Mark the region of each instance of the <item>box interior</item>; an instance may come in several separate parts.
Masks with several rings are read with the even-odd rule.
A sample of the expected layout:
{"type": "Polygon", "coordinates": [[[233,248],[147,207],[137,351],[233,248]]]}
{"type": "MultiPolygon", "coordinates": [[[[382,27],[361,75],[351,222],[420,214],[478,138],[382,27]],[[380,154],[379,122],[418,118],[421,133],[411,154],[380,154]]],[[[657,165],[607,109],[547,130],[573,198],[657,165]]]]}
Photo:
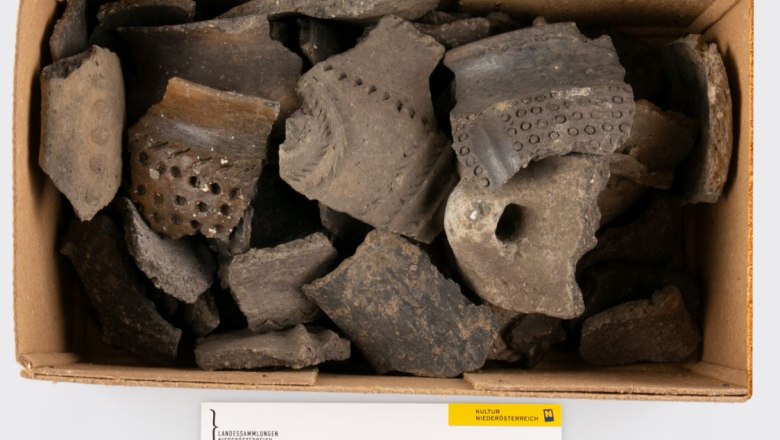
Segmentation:
{"type": "Polygon", "coordinates": [[[23,376],[37,379],[91,383],[156,386],[351,392],[384,392],[413,394],[523,396],[732,401],[748,400],[752,392],[752,107],[753,5],[751,0],[657,0],[644,2],[559,0],[554,2],[523,0],[496,2],[488,0],[460,0],[461,9],[473,11],[501,10],[522,17],[545,16],[550,21],[574,20],[579,24],[611,26],[623,32],[661,41],[689,33],[703,33],[707,40],[717,42],[728,71],[734,108],[735,145],[727,187],[716,205],[698,205],[686,212],[686,264],[696,275],[704,293],[703,342],[699,362],[682,365],[638,365],[616,368],[593,368],[563,360],[548,362],[534,370],[489,370],[464,374],[464,378],[438,379],[392,376],[339,375],[316,370],[252,372],[208,372],[196,370],[150,367],[106,347],[85,319],[76,281],[66,260],[57,251],[63,226],[63,199],[37,165],[40,134],[40,69],[49,63],[48,40],[58,7],[57,0],[21,0],[15,64],[13,133],[14,267],[15,348],[23,376]]]}

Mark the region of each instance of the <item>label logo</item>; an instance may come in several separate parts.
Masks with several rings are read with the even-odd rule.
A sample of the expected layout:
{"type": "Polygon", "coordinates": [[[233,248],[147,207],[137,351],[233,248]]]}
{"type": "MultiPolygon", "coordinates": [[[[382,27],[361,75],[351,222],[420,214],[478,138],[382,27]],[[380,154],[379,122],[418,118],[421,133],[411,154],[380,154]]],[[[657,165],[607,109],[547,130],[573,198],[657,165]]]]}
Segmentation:
{"type": "Polygon", "coordinates": [[[272,440],[279,437],[279,431],[275,430],[235,428],[229,427],[222,430],[216,423],[216,410],[209,408],[212,414],[212,440],[272,440]]]}
{"type": "Polygon", "coordinates": [[[212,432],[212,440],[216,440],[216,434],[218,427],[216,424],[216,413],[214,409],[209,409],[212,413],[212,423],[213,427],[212,432]]]}
{"type": "Polygon", "coordinates": [[[546,423],[550,423],[555,421],[554,413],[553,409],[543,409],[543,415],[545,424],[546,423]]]}

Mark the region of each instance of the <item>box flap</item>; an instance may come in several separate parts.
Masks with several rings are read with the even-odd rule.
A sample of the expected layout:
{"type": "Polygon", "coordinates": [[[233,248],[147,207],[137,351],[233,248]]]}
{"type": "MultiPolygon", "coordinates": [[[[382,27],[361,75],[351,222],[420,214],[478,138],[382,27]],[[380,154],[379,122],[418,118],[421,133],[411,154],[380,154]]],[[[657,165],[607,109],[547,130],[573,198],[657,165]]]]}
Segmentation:
{"type": "Polygon", "coordinates": [[[729,383],[738,386],[747,388],[749,385],[750,378],[747,371],[739,369],[730,368],[706,362],[699,362],[691,365],[686,365],[686,368],[695,373],[713,378],[720,381],[729,383]]]}
{"type": "Polygon", "coordinates": [[[495,370],[465,374],[463,378],[477,390],[532,392],[569,392],[650,395],[675,396],[683,395],[696,396],[744,396],[748,393],[746,388],[694,373],[681,366],[669,365],[655,365],[642,368],[638,366],[627,368],[597,368],[569,371],[533,370],[518,371],[514,370],[495,370]]]}
{"type": "Polygon", "coordinates": [[[23,370],[22,375],[29,378],[59,381],[70,381],[103,384],[144,386],[173,387],[221,388],[230,389],[254,389],[278,386],[307,387],[316,384],[318,373],[317,369],[292,370],[288,371],[206,371],[194,369],[179,369],[152,367],[123,366],[83,363],[76,363],[61,367],[35,367],[23,370]]]}
{"type": "Polygon", "coordinates": [[[27,369],[31,369],[45,367],[58,367],[73,364],[79,362],[80,358],[77,354],[68,352],[63,353],[30,353],[18,355],[19,362],[27,369]]]}

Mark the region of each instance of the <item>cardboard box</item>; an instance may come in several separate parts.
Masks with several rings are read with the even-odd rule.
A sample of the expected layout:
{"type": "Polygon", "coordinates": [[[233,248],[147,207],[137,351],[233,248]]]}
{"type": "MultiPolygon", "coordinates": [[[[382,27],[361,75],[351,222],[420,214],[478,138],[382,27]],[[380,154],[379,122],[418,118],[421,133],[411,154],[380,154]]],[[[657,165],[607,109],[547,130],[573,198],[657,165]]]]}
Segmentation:
{"type": "Polygon", "coordinates": [[[14,87],[14,250],[15,348],[24,378],[114,385],[375,393],[500,396],[602,398],[668,400],[743,401],[750,398],[752,382],[752,317],[753,5],[751,0],[659,0],[640,2],[617,0],[583,1],[493,0],[460,0],[461,8],[483,11],[498,7],[510,13],[527,16],[544,15],[551,21],[574,20],[581,24],[605,24],[660,42],[689,33],[701,33],[719,45],[729,74],[734,107],[735,147],[729,180],[721,200],[716,205],[699,205],[686,212],[686,264],[695,272],[704,290],[703,343],[699,362],[685,365],[639,365],[617,368],[592,368],[568,362],[553,362],[534,370],[490,370],[465,374],[462,379],[438,379],[389,376],[358,376],[320,373],[316,370],[277,372],[218,372],[152,367],[107,349],[85,319],[76,279],[58,250],[63,224],[63,199],[38,166],[40,119],[40,69],[49,62],[47,39],[55,20],[56,0],[20,0],[14,87]]]}

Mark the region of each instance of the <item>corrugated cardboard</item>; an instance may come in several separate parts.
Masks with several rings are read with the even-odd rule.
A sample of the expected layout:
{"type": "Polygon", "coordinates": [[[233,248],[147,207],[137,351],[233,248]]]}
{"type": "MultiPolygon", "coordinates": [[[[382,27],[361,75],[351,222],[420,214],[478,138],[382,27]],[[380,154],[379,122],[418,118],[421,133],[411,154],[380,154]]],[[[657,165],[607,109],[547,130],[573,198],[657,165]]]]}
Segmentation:
{"type": "Polygon", "coordinates": [[[686,263],[697,273],[706,294],[701,362],[684,365],[647,365],[596,369],[566,362],[553,362],[534,370],[489,370],[467,374],[461,379],[437,379],[388,376],[360,376],[319,373],[316,369],[284,372],[218,372],[152,367],[102,346],[92,327],[85,325],[77,288],[68,264],[59,256],[62,198],[37,165],[40,123],[40,69],[49,62],[46,37],[50,34],[57,6],[56,0],[22,0],[20,4],[14,87],[14,288],[16,353],[25,378],[116,385],[381,393],[684,400],[745,401],[752,394],[752,318],[753,2],[748,0],[661,0],[638,2],[619,0],[582,1],[492,0],[460,0],[463,9],[484,11],[498,9],[521,15],[545,15],[550,21],[573,20],[580,23],[612,25],[648,38],[661,40],[691,32],[703,33],[707,39],[718,43],[729,72],[735,109],[735,149],[730,177],[724,195],[715,206],[700,205],[687,212],[686,263]]]}

